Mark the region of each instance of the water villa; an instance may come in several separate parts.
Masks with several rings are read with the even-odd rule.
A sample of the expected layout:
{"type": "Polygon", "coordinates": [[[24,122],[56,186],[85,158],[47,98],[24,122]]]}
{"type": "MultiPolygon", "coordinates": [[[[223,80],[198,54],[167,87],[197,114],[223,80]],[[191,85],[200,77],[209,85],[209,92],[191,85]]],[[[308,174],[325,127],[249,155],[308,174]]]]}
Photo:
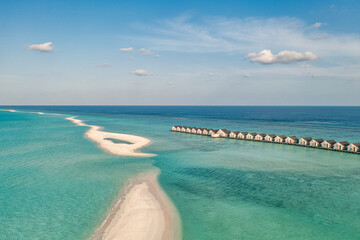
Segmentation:
{"type": "Polygon", "coordinates": [[[265,133],[261,133],[263,134],[258,134],[255,136],[255,140],[258,141],[263,141],[266,135],[265,133]]]}
{"type": "Polygon", "coordinates": [[[315,147],[320,147],[322,142],[325,140],[322,139],[314,139],[310,141],[310,146],[315,147]]]}
{"type": "Polygon", "coordinates": [[[297,144],[298,142],[298,138],[295,136],[289,136],[291,137],[287,137],[285,140],[285,143],[290,144],[297,144]]]}
{"type": "Polygon", "coordinates": [[[256,133],[249,133],[246,135],[246,139],[250,140],[254,140],[256,135],[258,134],[256,133]]]}
{"type": "Polygon", "coordinates": [[[313,139],[310,137],[304,137],[306,138],[301,138],[299,141],[299,145],[307,146],[310,145],[310,141],[313,139]]]}
{"type": "Polygon", "coordinates": [[[347,146],[349,146],[349,143],[346,141],[341,141],[343,142],[339,142],[335,143],[333,149],[337,150],[341,150],[342,151],[347,150],[347,146]]]}
{"type": "Polygon", "coordinates": [[[249,132],[240,132],[238,136],[239,139],[246,139],[246,137],[248,133],[249,132]]]}
{"type": "Polygon", "coordinates": [[[360,152],[360,141],[359,143],[355,143],[351,144],[347,147],[347,151],[349,152],[353,152],[358,153],[360,152]]]}
{"type": "Polygon", "coordinates": [[[213,129],[192,127],[180,126],[172,126],[170,131],[176,132],[180,132],[201,135],[210,136],[214,138],[225,138],[240,139],[254,141],[273,143],[288,144],[298,146],[317,148],[322,149],[360,154],[360,142],[356,143],[350,143],[346,141],[337,142],[334,140],[328,140],[324,141],[322,138],[316,139],[311,138],[313,137],[306,137],[299,139],[295,136],[290,136],[270,134],[261,133],[261,134],[236,131],[232,131],[225,129],[213,129]]]}
{"type": "Polygon", "coordinates": [[[279,135],[281,136],[276,136],[274,140],[274,142],[279,143],[284,143],[284,142],[286,138],[286,136],[284,135],[279,135]]]}
{"type": "Polygon", "coordinates": [[[230,138],[238,138],[240,133],[239,131],[233,131],[235,132],[230,132],[229,137],[230,138]]]}
{"type": "Polygon", "coordinates": [[[265,141],[270,142],[274,142],[276,135],[274,134],[270,134],[265,136],[265,141]]]}
{"type": "Polygon", "coordinates": [[[326,148],[330,149],[334,147],[332,146],[337,142],[334,140],[327,140],[323,142],[322,141],[321,146],[322,148],[326,148]]]}

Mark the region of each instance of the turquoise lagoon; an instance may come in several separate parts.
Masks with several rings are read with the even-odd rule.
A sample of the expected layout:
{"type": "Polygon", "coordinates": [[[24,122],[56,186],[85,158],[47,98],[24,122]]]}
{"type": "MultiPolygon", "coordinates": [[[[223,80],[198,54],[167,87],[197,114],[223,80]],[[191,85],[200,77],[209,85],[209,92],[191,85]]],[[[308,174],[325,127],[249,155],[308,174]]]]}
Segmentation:
{"type": "Polygon", "coordinates": [[[158,181],[174,203],[181,217],[183,239],[350,239],[360,239],[360,155],[305,148],[301,147],[227,139],[212,139],[208,137],[169,132],[171,125],[183,125],[280,134],[317,137],[354,142],[360,141],[360,107],[164,107],[13,107],[23,112],[0,112],[0,239],[88,239],[103,220],[126,180],[139,173],[156,168],[162,170],[158,181]],[[79,127],[63,118],[74,115],[90,124],[103,126],[107,131],[134,134],[152,139],[153,143],[141,150],[158,155],[150,158],[119,157],[105,153],[83,137],[86,127],[79,127]],[[32,111],[40,111],[50,114],[38,115],[32,111]]]}

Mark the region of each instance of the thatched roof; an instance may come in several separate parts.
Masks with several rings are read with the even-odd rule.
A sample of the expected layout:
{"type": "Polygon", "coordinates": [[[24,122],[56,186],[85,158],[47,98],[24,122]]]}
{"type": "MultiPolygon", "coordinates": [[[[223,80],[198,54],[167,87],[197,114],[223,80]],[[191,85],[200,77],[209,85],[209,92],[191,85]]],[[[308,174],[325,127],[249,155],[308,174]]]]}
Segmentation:
{"type": "Polygon", "coordinates": [[[337,142],[334,140],[326,140],[325,142],[332,144],[331,143],[333,144],[337,142]]]}
{"type": "Polygon", "coordinates": [[[276,135],[274,134],[268,134],[267,136],[271,137],[272,138],[276,137],[276,135]]]}
{"type": "Polygon", "coordinates": [[[283,139],[287,138],[286,137],[285,135],[279,135],[281,136],[276,136],[283,139]]]}
{"type": "Polygon", "coordinates": [[[319,143],[320,143],[324,141],[323,139],[314,139],[311,141],[315,141],[319,143]]]}
{"type": "Polygon", "coordinates": [[[358,143],[354,143],[350,144],[353,145],[357,147],[360,147],[360,142],[358,143]]]}

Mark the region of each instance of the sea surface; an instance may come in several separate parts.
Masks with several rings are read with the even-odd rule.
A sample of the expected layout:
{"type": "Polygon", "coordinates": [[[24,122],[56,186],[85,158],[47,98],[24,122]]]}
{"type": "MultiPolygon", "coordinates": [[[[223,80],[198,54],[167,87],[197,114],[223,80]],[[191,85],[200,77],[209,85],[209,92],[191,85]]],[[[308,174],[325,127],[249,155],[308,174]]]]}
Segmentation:
{"type": "Polygon", "coordinates": [[[308,240],[356,240],[360,239],[360,155],[285,145],[227,139],[213,139],[208,137],[174,132],[169,131],[172,125],[181,125],[214,128],[227,128],[231,130],[273,134],[295,135],[299,138],[310,136],[315,138],[334,139],[338,141],[360,142],[360,107],[239,107],[205,106],[1,106],[18,110],[18,113],[0,111],[0,239],[88,239],[105,218],[127,179],[139,173],[157,168],[161,170],[159,182],[178,210],[181,219],[183,239],[190,240],[228,239],[263,240],[308,240]],[[154,142],[141,151],[158,154],[150,158],[123,157],[107,154],[83,136],[87,128],[77,126],[64,118],[75,115],[87,124],[103,126],[105,131],[133,134],[149,138],[154,142]],[[41,116],[35,112],[45,112],[41,116]]]}

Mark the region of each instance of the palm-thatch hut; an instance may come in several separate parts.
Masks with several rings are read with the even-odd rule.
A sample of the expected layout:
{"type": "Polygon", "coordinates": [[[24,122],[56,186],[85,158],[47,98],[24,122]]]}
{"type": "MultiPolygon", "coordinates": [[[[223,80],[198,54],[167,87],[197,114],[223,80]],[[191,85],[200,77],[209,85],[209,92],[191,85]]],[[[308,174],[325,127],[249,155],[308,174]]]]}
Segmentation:
{"type": "Polygon", "coordinates": [[[301,145],[306,146],[310,144],[310,141],[313,139],[310,137],[303,137],[305,138],[301,138],[299,141],[299,145],[301,145]]]}
{"type": "Polygon", "coordinates": [[[314,139],[310,141],[310,146],[315,147],[320,147],[322,142],[325,140],[322,139],[314,139]]]}
{"type": "Polygon", "coordinates": [[[172,126],[171,131],[177,131],[177,126],[172,126]]]}
{"type": "Polygon", "coordinates": [[[177,126],[176,129],[176,131],[180,132],[181,130],[181,126],[177,126]]]}
{"type": "Polygon", "coordinates": [[[258,134],[253,138],[257,141],[264,141],[264,139],[266,135],[267,134],[263,133],[262,134],[258,134]]]}
{"type": "Polygon", "coordinates": [[[181,132],[186,132],[186,128],[188,127],[182,126],[181,128],[181,132]]]}
{"type": "Polygon", "coordinates": [[[191,133],[192,131],[192,127],[186,127],[186,131],[187,133],[191,133]]]}
{"type": "Polygon", "coordinates": [[[352,152],[360,152],[360,142],[358,143],[354,143],[350,144],[347,148],[347,151],[352,152]]]}
{"type": "Polygon", "coordinates": [[[286,137],[285,135],[279,135],[281,136],[276,136],[274,140],[274,142],[279,143],[283,143],[285,141],[286,137]]]}
{"type": "Polygon", "coordinates": [[[343,151],[347,150],[347,148],[349,145],[350,144],[346,141],[341,141],[343,142],[338,142],[334,144],[333,149],[343,151]]]}
{"type": "Polygon", "coordinates": [[[295,136],[289,136],[291,137],[287,137],[285,140],[285,143],[290,144],[297,144],[298,142],[298,138],[295,136]]]}

